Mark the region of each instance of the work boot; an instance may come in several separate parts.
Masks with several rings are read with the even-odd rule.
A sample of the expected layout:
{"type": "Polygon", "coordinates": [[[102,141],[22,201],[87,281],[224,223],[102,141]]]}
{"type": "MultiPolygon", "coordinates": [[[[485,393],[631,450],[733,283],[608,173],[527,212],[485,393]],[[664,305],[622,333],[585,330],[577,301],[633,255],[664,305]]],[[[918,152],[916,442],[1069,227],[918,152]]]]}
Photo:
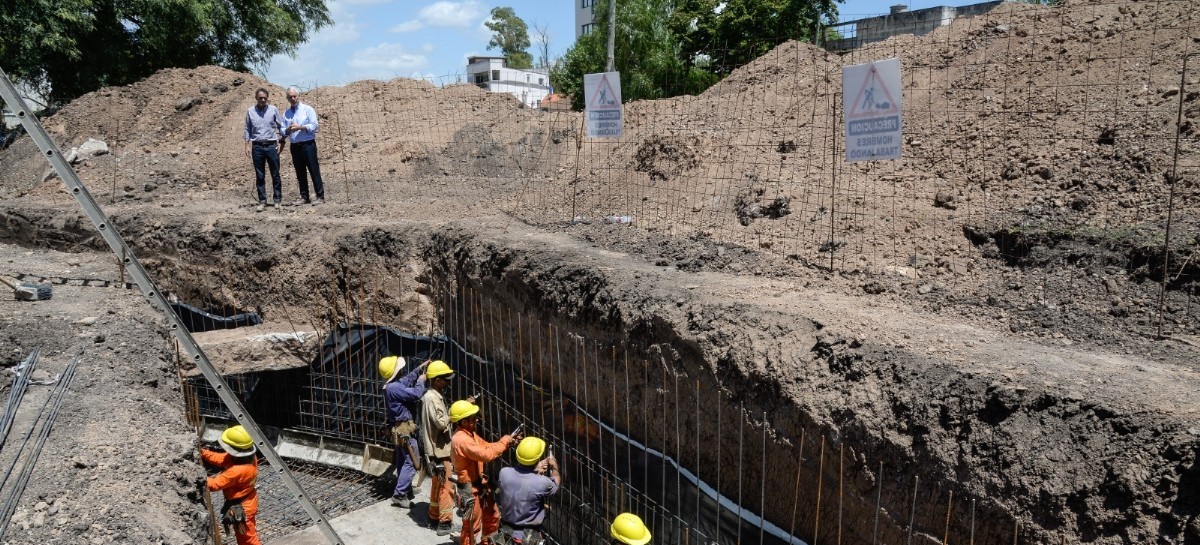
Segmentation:
{"type": "Polygon", "coordinates": [[[393,496],[390,503],[394,506],[407,509],[411,507],[411,500],[406,497],[401,497],[393,496]]]}
{"type": "Polygon", "coordinates": [[[256,208],[256,212],[260,212],[264,211],[265,207],[265,203],[259,203],[256,208]]]}
{"type": "Polygon", "coordinates": [[[306,204],[311,204],[311,203],[308,199],[300,198],[299,198],[292,203],[293,206],[300,206],[306,204]]]}
{"type": "Polygon", "coordinates": [[[325,203],[325,199],[323,198],[318,198],[313,202],[313,206],[323,204],[325,203]]]}
{"type": "Polygon", "coordinates": [[[449,535],[453,533],[460,533],[462,529],[461,523],[447,522],[440,522],[438,525],[436,535],[441,536],[449,535]]]}

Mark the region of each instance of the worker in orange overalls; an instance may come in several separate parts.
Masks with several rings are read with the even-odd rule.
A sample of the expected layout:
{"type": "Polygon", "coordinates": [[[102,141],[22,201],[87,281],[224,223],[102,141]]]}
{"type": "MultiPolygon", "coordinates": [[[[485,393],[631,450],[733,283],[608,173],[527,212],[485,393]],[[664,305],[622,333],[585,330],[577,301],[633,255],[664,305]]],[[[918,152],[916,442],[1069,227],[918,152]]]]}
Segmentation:
{"type": "Polygon", "coordinates": [[[458,501],[463,514],[463,525],[460,538],[460,545],[473,545],[475,533],[482,530],[482,544],[487,545],[491,543],[491,537],[499,531],[500,517],[492,486],[484,472],[484,464],[499,458],[505,450],[514,445],[518,438],[511,435],[505,435],[496,442],[489,443],[476,434],[479,418],[479,407],[470,401],[460,400],[453,403],[449,410],[450,418],[457,428],[451,440],[453,469],[458,481],[458,501]]]}
{"type": "Polygon", "coordinates": [[[256,450],[252,439],[243,426],[237,425],[224,430],[217,441],[225,453],[201,448],[201,455],[204,462],[223,469],[223,471],[207,479],[207,490],[212,491],[222,491],[226,501],[220,510],[227,533],[232,526],[238,545],[261,545],[256,530],[256,515],[258,508],[258,501],[256,489],[257,465],[256,450]]]}

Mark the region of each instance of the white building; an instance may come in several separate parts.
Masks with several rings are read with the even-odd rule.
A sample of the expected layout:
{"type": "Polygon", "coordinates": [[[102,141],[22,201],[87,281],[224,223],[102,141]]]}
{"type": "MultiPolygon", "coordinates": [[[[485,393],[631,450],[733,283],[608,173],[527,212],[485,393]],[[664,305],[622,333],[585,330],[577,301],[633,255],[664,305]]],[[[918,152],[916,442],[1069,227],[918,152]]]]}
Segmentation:
{"type": "Polygon", "coordinates": [[[504,57],[490,57],[474,56],[468,58],[467,72],[469,81],[490,92],[511,94],[527,106],[535,109],[544,98],[550,94],[548,69],[515,69],[506,67],[504,57]]]}
{"type": "Polygon", "coordinates": [[[572,0],[575,4],[575,15],[576,39],[584,35],[591,33],[595,28],[595,21],[594,10],[595,0],[572,0]]]}

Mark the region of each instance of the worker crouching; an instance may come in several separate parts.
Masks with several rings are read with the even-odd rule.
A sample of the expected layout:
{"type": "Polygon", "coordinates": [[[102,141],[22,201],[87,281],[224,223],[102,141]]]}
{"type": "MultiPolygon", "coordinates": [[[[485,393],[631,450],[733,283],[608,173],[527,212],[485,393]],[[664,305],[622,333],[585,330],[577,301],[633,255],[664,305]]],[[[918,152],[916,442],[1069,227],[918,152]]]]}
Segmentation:
{"type": "Polygon", "coordinates": [[[552,455],[544,458],[546,442],[538,437],[526,437],[521,440],[516,449],[517,466],[503,468],[499,474],[499,503],[501,518],[500,532],[497,540],[500,545],[541,545],[546,542],[542,527],[548,507],[547,502],[550,496],[556,494],[561,484],[560,470],[557,461],[552,455]]]}
{"type": "Polygon", "coordinates": [[[258,509],[258,499],[256,490],[257,466],[256,450],[252,438],[242,425],[227,428],[220,436],[218,442],[224,452],[220,452],[208,449],[201,449],[201,455],[204,462],[222,469],[220,473],[208,478],[206,485],[209,491],[222,491],[225,500],[220,512],[226,532],[233,531],[238,545],[261,545],[256,530],[256,516],[258,509]]]}
{"type": "Polygon", "coordinates": [[[469,401],[459,399],[450,406],[450,419],[457,426],[451,440],[453,468],[458,481],[458,497],[459,507],[462,512],[463,524],[460,541],[461,545],[473,545],[476,533],[482,531],[482,544],[491,544],[491,538],[499,529],[500,518],[491,484],[484,471],[484,465],[500,457],[506,449],[515,444],[516,440],[512,435],[505,435],[496,442],[487,442],[477,434],[480,407],[469,401]]]}

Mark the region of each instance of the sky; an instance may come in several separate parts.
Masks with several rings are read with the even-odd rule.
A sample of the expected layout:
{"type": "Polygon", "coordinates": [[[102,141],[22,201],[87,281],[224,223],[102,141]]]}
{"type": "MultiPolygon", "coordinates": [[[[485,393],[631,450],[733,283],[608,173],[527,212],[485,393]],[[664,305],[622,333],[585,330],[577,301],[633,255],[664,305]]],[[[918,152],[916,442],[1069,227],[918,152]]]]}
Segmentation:
{"type": "MultiPolygon", "coordinates": [[[[466,58],[477,55],[500,55],[498,50],[488,50],[487,45],[492,34],[484,25],[494,7],[509,6],[527,23],[534,46],[528,51],[537,59],[534,25],[548,29],[551,59],[561,56],[575,40],[574,3],[581,0],[387,0],[326,0],[334,24],[310,35],[309,41],[298,48],[295,59],[282,54],[274,57],[264,75],[270,81],[282,86],[295,85],[303,89],[326,85],[340,85],[363,79],[389,80],[396,77],[425,78],[437,84],[454,83],[466,73],[466,58]]],[[[886,13],[896,0],[849,0],[838,5],[842,21],[886,13]]],[[[963,6],[976,0],[910,1],[910,10],[941,5],[963,6]]]]}

